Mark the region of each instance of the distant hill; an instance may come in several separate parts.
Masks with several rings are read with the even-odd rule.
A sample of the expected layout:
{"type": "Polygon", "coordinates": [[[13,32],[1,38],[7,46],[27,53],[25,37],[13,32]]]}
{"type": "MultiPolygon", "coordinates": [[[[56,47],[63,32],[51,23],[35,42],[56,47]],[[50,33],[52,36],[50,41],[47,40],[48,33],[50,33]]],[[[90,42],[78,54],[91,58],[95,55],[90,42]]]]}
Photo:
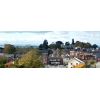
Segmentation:
{"type": "MultiPolygon", "coordinates": [[[[20,47],[25,48],[29,47],[38,48],[38,45],[13,45],[16,47],[20,47]]],[[[0,47],[4,48],[4,45],[0,45],[0,47]]]]}

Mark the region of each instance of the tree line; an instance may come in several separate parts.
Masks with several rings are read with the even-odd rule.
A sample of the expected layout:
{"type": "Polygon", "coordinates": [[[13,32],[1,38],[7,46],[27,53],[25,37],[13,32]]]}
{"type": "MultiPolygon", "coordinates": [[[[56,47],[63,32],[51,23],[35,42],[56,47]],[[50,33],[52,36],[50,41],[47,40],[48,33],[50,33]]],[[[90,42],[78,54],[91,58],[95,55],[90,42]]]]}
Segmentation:
{"type": "Polygon", "coordinates": [[[44,40],[42,44],[39,45],[39,49],[42,50],[50,48],[51,49],[58,49],[56,48],[61,49],[65,48],[69,49],[73,49],[73,47],[87,48],[91,48],[95,49],[99,46],[97,44],[93,44],[93,46],[91,43],[87,42],[87,43],[79,41],[74,42],[74,40],[73,38],[71,44],[70,42],[66,42],[64,43],[61,41],[57,41],[54,43],[48,44],[48,41],[46,40],[44,40]]]}
{"type": "MultiPolygon", "coordinates": [[[[65,48],[69,49],[73,49],[73,47],[87,48],[91,48],[95,49],[99,46],[97,44],[93,44],[93,46],[91,43],[87,42],[87,43],[79,41],[74,42],[74,40],[73,38],[71,44],[69,41],[64,43],[61,41],[57,41],[54,43],[48,44],[48,40],[44,40],[42,44],[39,45],[39,49],[41,50],[45,50],[50,48],[51,49],[58,49],[56,48],[61,49],[65,48]]],[[[27,53],[28,50],[29,52],[32,48],[33,47],[24,48],[20,48],[16,47],[13,45],[9,44],[5,44],[4,47],[4,48],[3,52],[7,54],[22,53],[27,53]]]]}

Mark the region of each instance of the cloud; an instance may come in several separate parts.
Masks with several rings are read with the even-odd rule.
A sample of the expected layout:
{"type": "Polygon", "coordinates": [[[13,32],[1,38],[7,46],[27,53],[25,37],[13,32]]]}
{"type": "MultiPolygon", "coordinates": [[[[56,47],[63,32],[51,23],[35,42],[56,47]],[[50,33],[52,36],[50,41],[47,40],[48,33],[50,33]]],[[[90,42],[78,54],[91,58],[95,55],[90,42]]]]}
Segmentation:
{"type": "Polygon", "coordinates": [[[100,45],[100,32],[96,31],[98,32],[94,31],[93,32],[91,31],[76,31],[70,32],[72,31],[68,32],[70,31],[36,31],[30,32],[32,31],[29,31],[25,32],[0,32],[0,44],[8,43],[15,44],[25,44],[38,45],[43,42],[44,39],[47,39],[49,43],[55,42],[59,40],[60,40],[64,42],[69,41],[71,42],[72,38],[76,39],[74,40],[77,41],[89,42],[93,44],[95,43],[100,45]]]}

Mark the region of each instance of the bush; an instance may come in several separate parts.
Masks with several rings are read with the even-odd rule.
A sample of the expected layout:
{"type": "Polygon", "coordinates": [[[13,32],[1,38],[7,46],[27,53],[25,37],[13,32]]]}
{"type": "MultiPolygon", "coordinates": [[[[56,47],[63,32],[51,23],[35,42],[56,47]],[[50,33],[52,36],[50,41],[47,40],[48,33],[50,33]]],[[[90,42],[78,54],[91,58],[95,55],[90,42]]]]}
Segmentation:
{"type": "Polygon", "coordinates": [[[91,61],[90,64],[95,64],[95,61],[91,61]]]}

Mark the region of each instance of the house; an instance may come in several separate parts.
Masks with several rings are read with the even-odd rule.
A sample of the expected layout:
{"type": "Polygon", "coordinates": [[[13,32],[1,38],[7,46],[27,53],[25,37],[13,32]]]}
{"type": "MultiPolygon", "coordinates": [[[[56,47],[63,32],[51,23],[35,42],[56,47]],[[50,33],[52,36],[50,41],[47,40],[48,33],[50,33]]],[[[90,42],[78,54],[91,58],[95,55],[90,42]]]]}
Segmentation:
{"type": "Polygon", "coordinates": [[[66,65],[68,65],[68,61],[70,60],[70,55],[68,54],[64,54],[66,55],[62,54],[61,56],[63,60],[63,64],[66,65]]]}
{"type": "Polygon", "coordinates": [[[4,56],[4,53],[0,53],[0,56],[4,56]]]}
{"type": "Polygon", "coordinates": [[[100,62],[100,52],[96,52],[95,55],[96,61],[99,62],[100,62]]]}
{"type": "Polygon", "coordinates": [[[57,57],[57,58],[61,56],[61,53],[59,49],[55,49],[57,50],[51,50],[54,52],[49,56],[53,57],[57,57]]]}
{"type": "Polygon", "coordinates": [[[75,46],[75,51],[80,51],[81,49],[81,47],[77,46],[76,48],[75,46]]]}
{"type": "Polygon", "coordinates": [[[70,56],[73,57],[77,56],[77,55],[79,52],[72,50],[74,51],[70,51],[70,56]]]}
{"type": "Polygon", "coordinates": [[[82,53],[80,54],[79,54],[78,58],[82,60],[95,60],[95,56],[91,53],[82,53]]]}
{"type": "Polygon", "coordinates": [[[81,68],[85,67],[85,62],[84,62],[79,59],[75,57],[71,59],[70,59],[68,63],[68,68],[81,68]]]}
{"type": "Polygon", "coordinates": [[[60,50],[59,49],[53,50],[55,49],[51,50],[54,52],[48,56],[48,64],[51,65],[63,65],[63,59],[62,59],[60,50]]]}
{"type": "Polygon", "coordinates": [[[48,64],[51,65],[63,65],[63,59],[61,58],[53,57],[49,57],[48,60],[48,64]]]}
{"type": "Polygon", "coordinates": [[[71,58],[75,57],[81,60],[95,60],[95,57],[93,53],[85,52],[81,51],[77,52],[79,51],[70,51],[70,57],[73,57],[71,58]]]}

